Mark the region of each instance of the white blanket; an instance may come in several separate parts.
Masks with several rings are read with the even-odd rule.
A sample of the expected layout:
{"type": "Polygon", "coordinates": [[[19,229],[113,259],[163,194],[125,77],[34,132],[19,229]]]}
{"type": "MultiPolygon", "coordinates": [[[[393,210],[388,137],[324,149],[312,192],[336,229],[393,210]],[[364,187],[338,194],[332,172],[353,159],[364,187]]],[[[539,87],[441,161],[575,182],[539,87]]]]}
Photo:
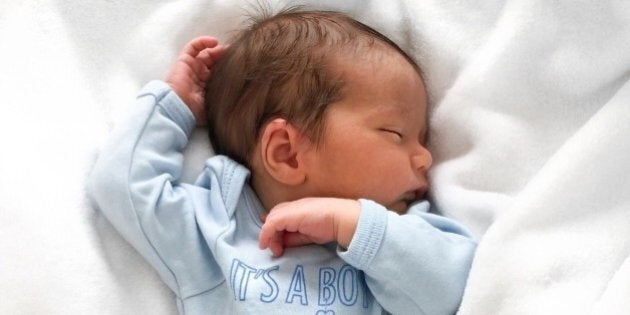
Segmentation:
{"type": "MultiPolygon", "coordinates": [[[[345,11],[388,35],[419,60],[425,73],[431,99],[431,148],[434,154],[431,200],[444,213],[470,226],[480,241],[460,314],[630,314],[630,29],[630,0],[582,1],[514,0],[498,1],[310,1],[320,7],[345,11]]],[[[173,297],[152,270],[89,203],[82,187],[101,145],[111,129],[134,102],[135,93],[148,80],[162,77],[181,46],[195,35],[212,34],[226,40],[242,19],[243,8],[253,1],[62,1],[30,1],[0,2],[0,303],[0,314],[177,314],[173,297]]],[[[210,152],[203,130],[194,134],[188,153],[184,181],[190,181],[210,152]]]]}

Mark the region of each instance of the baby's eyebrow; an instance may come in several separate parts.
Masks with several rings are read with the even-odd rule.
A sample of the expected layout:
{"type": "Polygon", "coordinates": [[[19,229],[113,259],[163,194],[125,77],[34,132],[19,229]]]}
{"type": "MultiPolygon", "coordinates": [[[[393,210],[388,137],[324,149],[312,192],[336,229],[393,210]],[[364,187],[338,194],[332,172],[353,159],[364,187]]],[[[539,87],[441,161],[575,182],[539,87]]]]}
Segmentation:
{"type": "Polygon", "coordinates": [[[398,104],[383,104],[375,108],[375,112],[386,115],[391,114],[404,117],[408,111],[405,107],[398,104]]]}

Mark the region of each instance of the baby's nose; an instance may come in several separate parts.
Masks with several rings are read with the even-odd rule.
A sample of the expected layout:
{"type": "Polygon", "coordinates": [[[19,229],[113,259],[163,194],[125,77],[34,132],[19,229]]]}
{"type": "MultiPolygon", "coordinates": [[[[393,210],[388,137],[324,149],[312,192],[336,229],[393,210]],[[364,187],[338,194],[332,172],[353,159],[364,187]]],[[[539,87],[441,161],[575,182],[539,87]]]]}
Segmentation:
{"type": "Polygon", "coordinates": [[[412,162],[414,169],[426,171],[431,167],[433,161],[431,153],[426,149],[426,148],[422,147],[421,148],[417,153],[412,156],[412,162]]]}

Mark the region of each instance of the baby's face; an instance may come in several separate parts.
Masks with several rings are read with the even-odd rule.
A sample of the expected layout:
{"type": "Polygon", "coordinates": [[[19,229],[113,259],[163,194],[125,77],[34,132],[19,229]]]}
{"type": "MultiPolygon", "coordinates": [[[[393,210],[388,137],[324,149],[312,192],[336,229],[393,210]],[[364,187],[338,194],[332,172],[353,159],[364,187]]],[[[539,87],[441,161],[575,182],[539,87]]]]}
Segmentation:
{"type": "Polygon", "coordinates": [[[319,145],[309,150],[306,160],[309,171],[308,180],[312,194],[316,196],[332,196],[344,198],[364,198],[373,200],[396,212],[403,213],[411,202],[424,196],[428,186],[426,173],[432,162],[431,156],[425,147],[426,125],[426,96],[423,82],[412,66],[399,53],[383,53],[377,58],[371,58],[359,66],[350,56],[338,61],[345,81],[345,87],[342,100],[331,105],[326,114],[324,135],[319,145]]]}

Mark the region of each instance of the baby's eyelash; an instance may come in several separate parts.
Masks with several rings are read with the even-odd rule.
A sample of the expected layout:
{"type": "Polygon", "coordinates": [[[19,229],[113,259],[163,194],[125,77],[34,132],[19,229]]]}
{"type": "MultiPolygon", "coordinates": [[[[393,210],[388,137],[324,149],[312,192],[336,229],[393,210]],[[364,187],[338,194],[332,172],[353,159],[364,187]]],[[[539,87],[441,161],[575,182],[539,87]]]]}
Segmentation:
{"type": "Polygon", "coordinates": [[[403,136],[401,132],[395,130],[384,128],[380,130],[384,131],[395,135],[401,139],[403,138],[403,136]]]}
{"type": "Polygon", "coordinates": [[[389,131],[397,135],[398,137],[403,138],[403,137],[402,133],[395,131],[391,130],[389,131]]]}

